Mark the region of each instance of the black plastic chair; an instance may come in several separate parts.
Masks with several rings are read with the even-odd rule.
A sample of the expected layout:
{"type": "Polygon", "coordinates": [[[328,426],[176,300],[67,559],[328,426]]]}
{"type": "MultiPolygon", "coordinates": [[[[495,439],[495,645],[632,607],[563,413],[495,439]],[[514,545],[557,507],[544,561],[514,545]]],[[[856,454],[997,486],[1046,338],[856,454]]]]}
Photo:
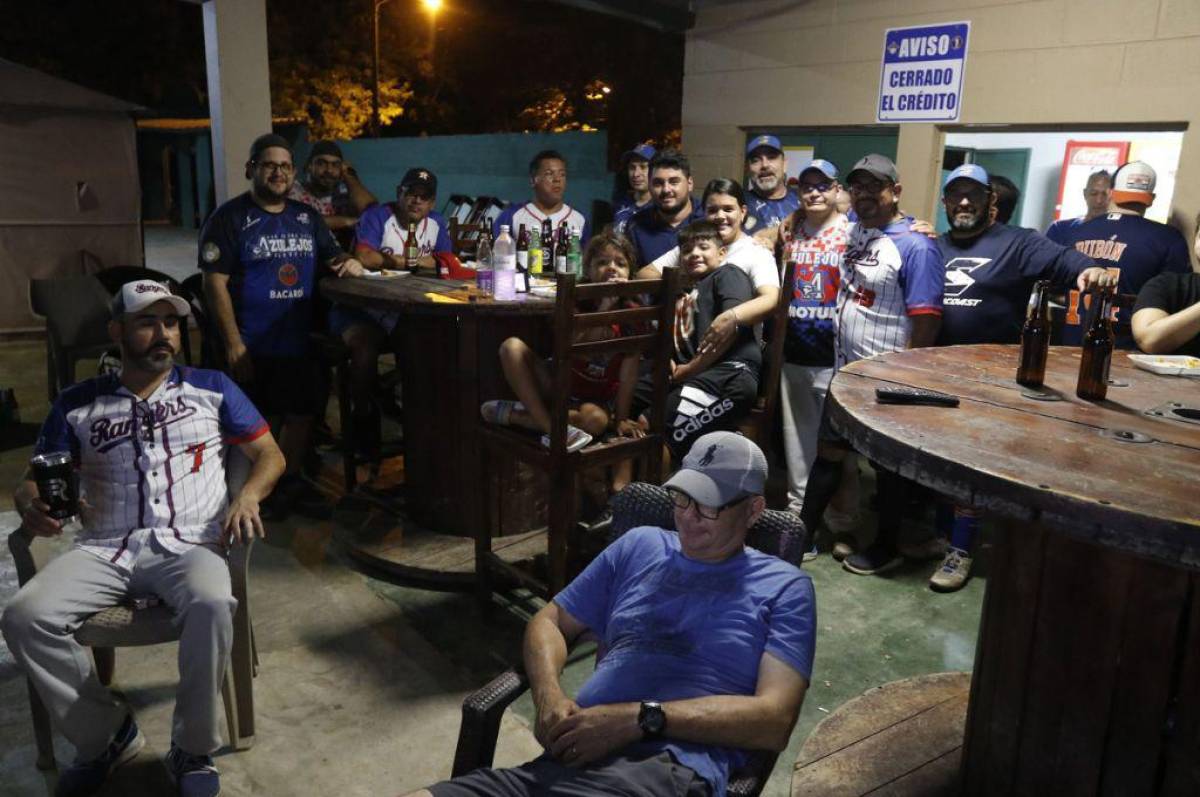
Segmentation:
{"type": "Polygon", "coordinates": [[[47,334],[47,387],[51,403],[60,391],[75,383],[75,365],[81,359],[97,358],[113,345],[107,331],[107,325],[110,318],[110,295],[95,275],[58,277],[46,279],[31,279],[29,283],[29,301],[32,312],[46,320],[47,334]]]}
{"type": "MultiPolygon", "coordinates": [[[[521,669],[509,669],[464,700],[460,730],[451,777],[457,777],[478,768],[492,766],[502,716],[507,707],[529,688],[528,678],[521,669]]],[[[633,527],[654,526],[674,529],[673,505],[665,488],[643,483],[632,483],[612,499],[613,514],[610,539],[615,539],[633,527]]],[[[796,513],[766,510],[750,531],[746,543],[759,550],[779,557],[799,567],[804,553],[809,547],[809,536],[796,513]]],[[[762,792],[779,755],[773,751],[751,751],[747,765],[731,774],[727,793],[734,797],[755,797],[762,792]]]]}

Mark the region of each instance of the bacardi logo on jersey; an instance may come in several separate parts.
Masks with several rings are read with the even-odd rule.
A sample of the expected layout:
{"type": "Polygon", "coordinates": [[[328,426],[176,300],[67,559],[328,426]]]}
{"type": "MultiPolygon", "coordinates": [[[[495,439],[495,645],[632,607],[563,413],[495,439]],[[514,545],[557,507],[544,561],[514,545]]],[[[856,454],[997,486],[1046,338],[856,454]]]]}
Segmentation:
{"type": "MultiPolygon", "coordinates": [[[[90,434],[89,443],[99,453],[103,453],[130,439],[141,418],[125,417],[116,421],[106,418],[101,418],[93,421],[89,429],[90,434]]],[[[160,429],[195,415],[197,409],[186,402],[183,395],[171,400],[155,402],[149,406],[149,416],[152,420],[154,429],[160,429]]]]}
{"type": "Polygon", "coordinates": [[[299,280],[299,272],[294,264],[288,263],[281,266],[278,271],[277,275],[280,283],[287,287],[293,287],[299,280]]]}

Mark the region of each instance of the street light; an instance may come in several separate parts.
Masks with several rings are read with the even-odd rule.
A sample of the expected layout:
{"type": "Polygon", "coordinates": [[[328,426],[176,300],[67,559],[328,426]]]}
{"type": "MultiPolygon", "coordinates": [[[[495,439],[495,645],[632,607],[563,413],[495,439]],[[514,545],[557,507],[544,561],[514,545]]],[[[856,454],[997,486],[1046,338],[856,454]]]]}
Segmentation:
{"type": "MultiPolygon", "coordinates": [[[[373,137],[378,137],[380,130],[380,110],[379,69],[380,60],[379,51],[379,14],[380,8],[392,0],[373,0],[374,4],[373,13],[373,85],[372,106],[373,110],[371,123],[373,137]]],[[[440,4],[440,0],[423,0],[427,3],[432,1],[440,4]]]]}

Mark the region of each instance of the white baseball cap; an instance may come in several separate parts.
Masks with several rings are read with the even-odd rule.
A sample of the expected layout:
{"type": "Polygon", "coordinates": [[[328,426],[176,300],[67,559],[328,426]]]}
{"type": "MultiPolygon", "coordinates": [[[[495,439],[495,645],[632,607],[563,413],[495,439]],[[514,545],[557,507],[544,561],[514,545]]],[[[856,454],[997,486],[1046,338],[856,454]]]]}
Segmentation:
{"type": "Polygon", "coordinates": [[[124,284],[111,301],[110,309],[114,318],[127,313],[136,313],[159,301],[169,301],[180,316],[189,316],[191,307],[187,300],[172,293],[166,285],[152,280],[138,280],[124,284]]]}
{"type": "Polygon", "coordinates": [[[1150,165],[1141,161],[1132,161],[1120,167],[1113,178],[1111,201],[1117,204],[1126,203],[1138,203],[1148,205],[1153,204],[1156,185],[1156,173],[1150,165]]]}

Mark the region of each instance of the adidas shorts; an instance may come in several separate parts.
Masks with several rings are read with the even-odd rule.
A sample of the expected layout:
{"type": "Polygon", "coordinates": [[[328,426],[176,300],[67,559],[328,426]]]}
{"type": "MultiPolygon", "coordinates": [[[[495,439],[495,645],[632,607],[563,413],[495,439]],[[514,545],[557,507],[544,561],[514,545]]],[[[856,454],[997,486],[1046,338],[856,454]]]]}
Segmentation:
{"type": "MultiPolygon", "coordinates": [[[[667,444],[676,458],[681,458],[690,448],[695,439],[712,431],[734,431],[738,423],[749,413],[758,397],[758,375],[753,367],[737,361],[726,361],[717,364],[681,384],[673,386],[667,394],[666,421],[667,444]]],[[[649,407],[653,393],[653,380],[649,374],[643,374],[635,389],[632,414],[635,418],[649,407]]]]}

